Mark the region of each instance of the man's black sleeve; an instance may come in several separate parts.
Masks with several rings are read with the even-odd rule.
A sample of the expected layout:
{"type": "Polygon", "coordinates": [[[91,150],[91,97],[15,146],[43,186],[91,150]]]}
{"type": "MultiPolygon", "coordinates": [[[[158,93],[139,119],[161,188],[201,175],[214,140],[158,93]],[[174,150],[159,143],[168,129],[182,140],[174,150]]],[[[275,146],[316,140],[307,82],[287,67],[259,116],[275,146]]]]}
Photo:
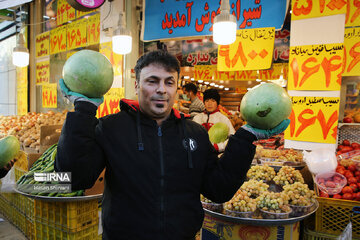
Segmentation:
{"type": "Polygon", "coordinates": [[[220,203],[230,200],[245,180],[246,178],[246,174],[249,169],[254,156],[256,147],[252,144],[256,139],[255,135],[241,128],[233,135],[230,137],[225,152],[219,160],[217,159],[217,155],[215,150],[209,141],[209,151],[206,171],[204,172],[203,181],[201,192],[205,197],[215,202],[220,203]]]}
{"type": "Polygon", "coordinates": [[[103,152],[97,140],[97,136],[101,133],[99,120],[95,117],[97,108],[96,106],[88,102],[79,101],[75,103],[75,112],[68,112],[57,147],[57,153],[55,163],[55,171],[60,172],[71,172],[71,180],[72,190],[86,189],[91,188],[106,165],[103,152]]]}

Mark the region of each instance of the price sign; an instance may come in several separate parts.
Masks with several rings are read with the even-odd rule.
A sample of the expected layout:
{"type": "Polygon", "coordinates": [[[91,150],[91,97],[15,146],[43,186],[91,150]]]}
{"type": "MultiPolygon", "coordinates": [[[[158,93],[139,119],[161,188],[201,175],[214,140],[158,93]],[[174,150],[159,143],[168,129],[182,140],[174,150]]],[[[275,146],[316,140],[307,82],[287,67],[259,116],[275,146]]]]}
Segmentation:
{"type": "Polygon", "coordinates": [[[291,47],[290,49],[289,72],[288,80],[289,78],[288,90],[340,90],[343,56],[343,44],[321,44],[319,45],[314,45],[291,47]]]}
{"type": "Polygon", "coordinates": [[[288,77],[289,67],[287,63],[284,63],[283,66],[283,77],[284,79],[288,79],[288,77]]]}
{"type": "Polygon", "coordinates": [[[66,30],[67,26],[65,25],[66,26],[58,27],[50,31],[50,54],[55,54],[61,52],[66,51],[66,30]]]}
{"type": "Polygon", "coordinates": [[[347,3],[348,4],[347,8],[345,24],[346,27],[360,26],[360,0],[348,0],[347,3]]]}
{"type": "Polygon", "coordinates": [[[235,74],[235,80],[240,81],[247,81],[256,80],[258,76],[258,75],[257,71],[253,70],[249,70],[247,71],[236,71],[235,74]]]}
{"type": "Polygon", "coordinates": [[[76,18],[79,18],[83,16],[87,15],[91,13],[96,12],[96,10],[89,11],[85,12],[77,10],[76,11],[76,18]]]}
{"type": "Polygon", "coordinates": [[[338,115],[340,98],[332,97],[291,97],[292,101],[292,111],[290,117],[290,124],[285,133],[285,139],[292,140],[312,142],[327,143],[334,144],[336,142],[338,119],[338,115]]]}
{"type": "Polygon", "coordinates": [[[111,88],[104,96],[104,102],[99,106],[97,111],[97,115],[96,115],[98,118],[106,116],[106,115],[118,113],[120,110],[119,106],[119,102],[123,97],[124,99],[124,88],[111,88]]]}
{"type": "Polygon", "coordinates": [[[96,14],[88,18],[87,29],[87,44],[89,45],[98,44],[100,40],[100,14],[96,14]]]}
{"type": "Polygon", "coordinates": [[[346,11],[347,1],[345,0],[295,0],[297,1],[292,1],[292,11],[291,20],[296,20],[308,18],[314,18],[318,17],[331,15],[344,14],[346,11]]]}
{"type": "Polygon", "coordinates": [[[216,69],[216,66],[212,65],[195,65],[194,68],[194,79],[196,80],[200,80],[209,81],[213,80],[214,73],[216,69]]]}
{"type": "Polygon", "coordinates": [[[50,32],[47,32],[40,34],[36,36],[36,57],[39,57],[46,56],[50,54],[50,32]]]}
{"type": "Polygon", "coordinates": [[[76,48],[85,47],[87,42],[87,36],[86,32],[87,28],[87,19],[82,19],[68,24],[67,31],[67,50],[71,50],[76,48]]]}
{"type": "Polygon", "coordinates": [[[36,85],[40,85],[44,83],[49,83],[50,73],[50,61],[48,60],[44,61],[38,62],[36,64],[36,85]]]}
{"type": "Polygon", "coordinates": [[[49,83],[45,84],[45,82],[42,86],[42,107],[45,108],[57,108],[57,83],[49,83]]]}
{"type": "Polygon", "coordinates": [[[259,79],[264,80],[274,80],[279,79],[282,71],[283,65],[284,64],[278,63],[277,64],[273,64],[273,67],[271,69],[267,70],[260,70],[259,73],[259,79]]]}
{"type": "Polygon", "coordinates": [[[69,21],[71,21],[75,19],[75,9],[69,4],[68,4],[66,0],[57,0],[57,18],[56,18],[58,26],[63,24],[69,21]]]}
{"type": "MultiPolygon", "coordinates": [[[[343,66],[343,76],[360,76],[360,27],[355,27],[357,28],[345,28],[344,43],[344,50],[345,48],[344,54],[345,54],[343,66]]],[[[360,5],[360,0],[359,3],[360,5]]]]}
{"type": "Polygon", "coordinates": [[[26,115],[28,111],[27,110],[28,106],[28,102],[27,98],[28,94],[28,88],[26,87],[20,87],[22,88],[17,88],[17,115],[26,115]]]}
{"type": "Polygon", "coordinates": [[[106,42],[100,44],[100,53],[101,53],[108,58],[112,65],[114,70],[114,76],[122,76],[123,68],[123,57],[121,54],[117,54],[112,51],[112,42],[106,42]]]}
{"type": "Polygon", "coordinates": [[[218,69],[216,70],[223,71],[255,70],[262,69],[267,69],[271,66],[274,49],[275,32],[275,28],[260,28],[254,29],[238,30],[236,40],[233,44],[227,45],[219,45],[218,50],[218,69]]]}
{"type": "Polygon", "coordinates": [[[17,87],[17,88],[21,88],[29,86],[28,85],[28,67],[17,67],[16,70],[17,87]]]}

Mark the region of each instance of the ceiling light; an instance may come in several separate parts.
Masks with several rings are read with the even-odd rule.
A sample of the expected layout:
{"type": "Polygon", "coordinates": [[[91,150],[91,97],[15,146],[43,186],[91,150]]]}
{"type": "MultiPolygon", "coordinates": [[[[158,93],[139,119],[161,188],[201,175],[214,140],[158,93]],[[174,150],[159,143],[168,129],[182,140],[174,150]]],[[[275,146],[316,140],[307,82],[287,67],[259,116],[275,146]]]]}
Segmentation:
{"type": "Polygon", "coordinates": [[[236,41],[236,33],[237,27],[236,18],[234,15],[230,14],[230,7],[229,0],[222,0],[221,3],[220,10],[220,14],[218,14],[214,19],[213,30],[213,38],[214,42],[220,45],[228,45],[236,41]]]}
{"type": "Polygon", "coordinates": [[[225,87],[222,85],[219,86],[220,90],[221,89],[225,87]]]}
{"type": "Polygon", "coordinates": [[[117,53],[118,54],[127,54],[131,52],[132,48],[132,39],[130,31],[126,28],[125,19],[125,13],[121,12],[119,16],[118,27],[114,32],[112,38],[112,42],[113,52],[117,53]]]}
{"type": "Polygon", "coordinates": [[[263,80],[259,79],[256,79],[256,82],[261,82],[263,80]]]}
{"type": "Polygon", "coordinates": [[[228,91],[230,89],[228,88],[224,88],[225,91],[228,91]]]}
{"type": "Polygon", "coordinates": [[[214,87],[219,87],[219,85],[217,84],[215,84],[214,87]]]}
{"type": "Polygon", "coordinates": [[[16,47],[13,50],[13,56],[12,54],[13,60],[13,64],[18,67],[25,67],[29,65],[29,52],[27,48],[25,46],[25,41],[24,37],[22,33],[19,33],[16,47]]]}
{"type": "Polygon", "coordinates": [[[209,82],[204,82],[204,84],[209,85],[209,82]]]}
{"type": "Polygon", "coordinates": [[[210,86],[214,86],[216,84],[214,83],[210,83],[210,86]]]}
{"type": "Polygon", "coordinates": [[[194,81],[196,79],[192,78],[191,77],[191,81],[194,81]]]}
{"type": "Polygon", "coordinates": [[[204,81],[202,80],[198,80],[199,83],[202,83],[204,81]]]}
{"type": "Polygon", "coordinates": [[[190,79],[190,77],[188,76],[184,76],[184,79],[190,79]]]}

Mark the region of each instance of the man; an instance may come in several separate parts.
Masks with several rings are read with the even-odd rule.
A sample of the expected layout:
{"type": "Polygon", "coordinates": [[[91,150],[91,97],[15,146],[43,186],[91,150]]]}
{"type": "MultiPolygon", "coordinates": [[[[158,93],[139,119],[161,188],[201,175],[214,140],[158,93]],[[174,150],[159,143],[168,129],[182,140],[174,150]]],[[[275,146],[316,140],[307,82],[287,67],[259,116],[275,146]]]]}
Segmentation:
{"type": "MultiPolygon", "coordinates": [[[[229,136],[235,133],[235,130],[230,121],[225,115],[220,112],[218,106],[220,102],[220,96],[217,90],[215,89],[208,89],[204,92],[204,96],[203,99],[205,107],[205,111],[204,112],[197,115],[192,120],[204,126],[207,131],[215,124],[220,122],[224,123],[228,126],[229,132],[229,136]]],[[[213,145],[218,152],[222,152],[224,151],[228,141],[228,139],[226,139],[226,140],[220,143],[214,143],[213,145]]]]}
{"type": "Polygon", "coordinates": [[[205,109],[205,107],[203,103],[197,96],[197,88],[195,84],[191,83],[188,83],[183,86],[183,91],[186,96],[190,99],[191,103],[189,107],[189,113],[191,117],[193,117],[198,114],[204,111],[205,109]]]}
{"type": "MultiPolygon", "coordinates": [[[[68,113],[59,142],[55,165],[56,171],[72,172],[72,189],[90,188],[105,167],[105,186],[102,207],[103,239],[150,240],[183,240],[192,239],[201,227],[204,215],[200,200],[200,193],[216,202],[224,202],[230,199],[244,180],[254,155],[255,147],[252,143],[256,138],[257,131],[249,127],[253,134],[242,128],[231,136],[223,157],[219,160],[204,128],[172,108],[176,94],[180,68],[179,63],[175,57],[164,51],[149,52],[140,58],[135,65],[137,101],[123,99],[120,103],[121,112],[99,119],[95,117],[97,106],[101,103],[101,99],[91,99],[70,91],[60,79],[60,86],[66,97],[75,103],[75,112],[68,113]]],[[[257,136],[266,137],[282,131],[287,127],[288,121],[271,131],[261,132],[257,136]]]]}

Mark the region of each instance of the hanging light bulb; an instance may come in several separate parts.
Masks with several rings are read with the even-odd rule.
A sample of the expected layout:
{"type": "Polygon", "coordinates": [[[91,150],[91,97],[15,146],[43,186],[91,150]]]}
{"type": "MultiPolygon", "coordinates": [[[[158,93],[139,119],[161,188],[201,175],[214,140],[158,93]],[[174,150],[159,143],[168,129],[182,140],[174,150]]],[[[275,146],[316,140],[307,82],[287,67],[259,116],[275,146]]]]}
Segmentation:
{"type": "Polygon", "coordinates": [[[16,46],[13,50],[13,56],[12,54],[13,60],[13,64],[18,67],[25,67],[29,65],[29,52],[27,48],[25,46],[25,41],[24,37],[22,33],[19,33],[16,46]]]}
{"type": "Polygon", "coordinates": [[[132,39],[130,31],[126,28],[125,19],[125,14],[126,13],[122,12],[119,17],[118,27],[114,32],[112,37],[112,41],[113,51],[114,52],[118,54],[127,54],[131,52],[132,48],[132,39]]]}
{"type": "Polygon", "coordinates": [[[230,7],[229,0],[222,0],[221,3],[220,10],[221,12],[214,18],[213,31],[213,38],[214,42],[220,45],[228,45],[236,41],[236,30],[237,28],[236,19],[234,15],[230,14],[230,7]]]}

